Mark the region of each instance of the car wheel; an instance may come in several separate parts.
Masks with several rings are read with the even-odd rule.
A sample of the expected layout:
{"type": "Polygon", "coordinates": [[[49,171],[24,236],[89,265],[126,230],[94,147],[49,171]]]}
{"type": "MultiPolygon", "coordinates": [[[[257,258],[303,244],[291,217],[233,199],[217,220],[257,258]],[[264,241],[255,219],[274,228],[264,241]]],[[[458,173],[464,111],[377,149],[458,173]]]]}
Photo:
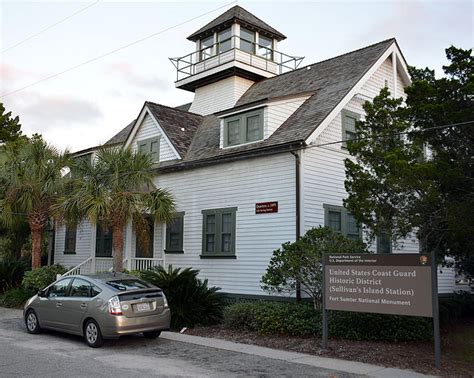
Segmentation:
{"type": "Polygon", "coordinates": [[[159,337],[161,333],[161,331],[151,331],[147,332],[143,332],[144,337],[148,339],[155,339],[159,337]]]}
{"type": "Polygon", "coordinates": [[[28,333],[32,334],[36,334],[40,333],[41,329],[39,325],[38,317],[37,316],[34,310],[29,310],[27,313],[25,318],[25,322],[28,333]]]}
{"type": "Polygon", "coordinates": [[[96,348],[100,347],[103,343],[103,339],[101,333],[100,328],[96,322],[91,319],[86,322],[84,329],[84,336],[87,344],[91,347],[96,348]]]}

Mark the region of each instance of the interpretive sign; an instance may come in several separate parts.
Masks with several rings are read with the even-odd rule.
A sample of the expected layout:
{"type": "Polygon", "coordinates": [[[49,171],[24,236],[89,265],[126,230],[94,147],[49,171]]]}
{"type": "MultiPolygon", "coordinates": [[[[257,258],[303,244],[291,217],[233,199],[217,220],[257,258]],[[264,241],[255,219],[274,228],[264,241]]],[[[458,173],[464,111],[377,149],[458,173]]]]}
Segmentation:
{"type": "Polygon", "coordinates": [[[256,203],[255,210],[256,214],[271,213],[277,213],[278,211],[278,202],[264,202],[260,203],[256,203]]]}
{"type": "Polygon", "coordinates": [[[348,311],[432,317],[431,256],[422,254],[328,254],[325,258],[325,301],[326,309],[348,311]]]}
{"type": "Polygon", "coordinates": [[[439,368],[441,352],[440,348],[439,315],[435,253],[430,254],[323,254],[323,277],[322,348],[326,350],[328,341],[328,319],[327,310],[332,310],[388,314],[433,317],[435,366],[439,368]]]}

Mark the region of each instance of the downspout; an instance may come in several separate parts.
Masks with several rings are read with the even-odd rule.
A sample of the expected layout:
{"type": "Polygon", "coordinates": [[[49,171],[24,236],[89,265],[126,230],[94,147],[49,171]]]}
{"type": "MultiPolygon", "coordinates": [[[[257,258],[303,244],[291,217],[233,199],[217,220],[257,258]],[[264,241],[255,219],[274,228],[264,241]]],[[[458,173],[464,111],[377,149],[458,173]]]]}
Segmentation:
{"type": "MultiPolygon", "coordinates": [[[[301,176],[301,163],[300,150],[296,151],[291,151],[291,153],[295,158],[295,203],[296,201],[295,208],[295,217],[296,225],[295,223],[296,237],[296,241],[300,240],[301,234],[300,224],[301,212],[301,200],[300,196],[301,176]]],[[[299,302],[301,301],[301,288],[300,283],[298,280],[296,283],[296,301],[299,302]]]]}

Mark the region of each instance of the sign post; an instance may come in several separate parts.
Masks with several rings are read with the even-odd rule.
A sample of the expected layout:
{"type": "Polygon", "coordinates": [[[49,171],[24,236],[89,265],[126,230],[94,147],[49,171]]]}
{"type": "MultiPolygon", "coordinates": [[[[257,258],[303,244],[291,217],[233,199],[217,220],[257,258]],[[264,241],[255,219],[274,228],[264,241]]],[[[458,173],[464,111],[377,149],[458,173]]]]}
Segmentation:
{"type": "Polygon", "coordinates": [[[436,367],[440,367],[440,343],[438,301],[436,271],[437,267],[434,254],[323,254],[323,280],[322,287],[323,291],[322,338],[322,349],[327,348],[328,333],[327,310],[332,310],[429,317],[433,318],[435,350],[435,361],[436,367]]]}

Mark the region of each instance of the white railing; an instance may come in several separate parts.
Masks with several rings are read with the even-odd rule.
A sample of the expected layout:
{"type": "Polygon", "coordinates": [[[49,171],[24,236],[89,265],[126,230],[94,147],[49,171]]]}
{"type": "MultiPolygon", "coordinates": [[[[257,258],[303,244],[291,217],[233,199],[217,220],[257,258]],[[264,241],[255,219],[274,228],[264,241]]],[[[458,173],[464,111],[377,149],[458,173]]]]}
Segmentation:
{"type": "Polygon", "coordinates": [[[106,272],[113,268],[113,259],[108,257],[96,257],[95,260],[95,271],[98,272],[106,272]]]}
{"type": "Polygon", "coordinates": [[[89,257],[89,258],[85,260],[65,273],[61,275],[57,275],[59,276],[56,278],[72,275],[89,273],[91,272],[92,264],[92,257],[89,257]]]}
{"type": "Polygon", "coordinates": [[[130,263],[130,269],[133,270],[140,270],[138,271],[147,270],[157,266],[163,266],[163,259],[153,258],[136,258],[132,257],[130,263]]]}

